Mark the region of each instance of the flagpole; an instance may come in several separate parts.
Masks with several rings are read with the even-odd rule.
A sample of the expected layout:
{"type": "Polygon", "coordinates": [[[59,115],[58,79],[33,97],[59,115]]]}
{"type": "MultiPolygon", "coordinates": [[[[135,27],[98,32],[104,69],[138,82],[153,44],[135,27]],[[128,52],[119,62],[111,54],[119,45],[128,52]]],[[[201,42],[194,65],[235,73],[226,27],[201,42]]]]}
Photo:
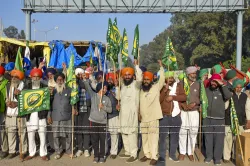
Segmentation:
{"type": "Polygon", "coordinates": [[[72,150],[71,159],[73,159],[74,151],[73,153],[74,149],[74,106],[72,106],[72,150]]]}
{"type": "Polygon", "coordinates": [[[239,143],[241,155],[242,157],[243,165],[245,165],[244,155],[243,152],[241,142],[239,135],[239,131],[237,125],[236,128],[237,138],[239,143]]]}
{"type": "Polygon", "coordinates": [[[138,48],[138,59],[137,57],[138,61],[138,66],[140,66],[140,48],[138,48]]]}
{"type": "MultiPolygon", "coordinates": [[[[202,110],[201,105],[199,109],[200,109],[200,124],[199,131],[200,129],[199,136],[199,147],[200,151],[199,156],[199,160],[200,162],[201,154],[201,150],[202,144],[201,146],[202,138],[202,133],[201,135],[202,129],[201,127],[202,123],[202,110]]],[[[203,83],[202,81],[201,83],[203,83]]]]}
{"type": "MultiPolygon", "coordinates": [[[[22,132],[21,134],[22,130],[21,132],[22,127],[21,122],[21,118],[20,116],[18,120],[19,124],[19,136],[20,144],[19,142],[20,146],[20,151],[19,149],[20,156],[21,158],[22,152],[22,132]]],[[[22,158],[21,159],[22,161],[22,158]]]]}
{"type": "Polygon", "coordinates": [[[120,67],[119,74],[119,78],[118,82],[119,80],[118,84],[119,82],[118,94],[119,98],[118,103],[119,106],[120,104],[120,100],[121,86],[121,75],[122,65],[121,60],[122,62],[122,56],[120,53],[120,67]]]}
{"type": "MultiPolygon", "coordinates": [[[[104,79],[104,74],[105,74],[104,70],[106,70],[105,67],[106,61],[106,57],[108,46],[108,42],[106,45],[105,52],[104,63],[104,67],[102,79],[103,80],[102,83],[101,95],[100,100],[100,104],[102,101],[103,93],[104,79]]],[[[99,113],[101,111],[100,107],[99,109],[99,113]]]]}

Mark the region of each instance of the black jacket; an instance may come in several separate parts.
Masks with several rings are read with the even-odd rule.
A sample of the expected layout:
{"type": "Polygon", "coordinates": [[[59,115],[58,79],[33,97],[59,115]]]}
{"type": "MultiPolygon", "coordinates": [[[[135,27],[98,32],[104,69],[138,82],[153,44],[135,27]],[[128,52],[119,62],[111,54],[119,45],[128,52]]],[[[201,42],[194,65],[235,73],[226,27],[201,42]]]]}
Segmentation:
{"type": "Polygon", "coordinates": [[[208,117],[217,118],[225,118],[225,102],[231,98],[233,94],[230,92],[227,86],[222,86],[215,90],[211,90],[210,88],[206,88],[206,92],[208,100],[208,104],[207,115],[208,117]]]}
{"type": "MultiPolygon", "coordinates": [[[[239,123],[240,127],[241,126],[246,124],[246,112],[245,108],[248,96],[247,98],[247,95],[245,93],[241,93],[239,96],[235,93],[234,93],[232,98],[233,98],[235,108],[239,123]]],[[[228,106],[230,107],[226,110],[225,115],[226,113],[225,120],[225,124],[227,125],[231,125],[230,112],[231,105],[228,106]]]]}
{"type": "Polygon", "coordinates": [[[116,106],[118,104],[118,100],[116,99],[114,94],[112,94],[114,93],[110,91],[107,96],[108,96],[111,102],[112,106],[112,112],[110,113],[108,113],[108,119],[115,118],[113,117],[119,116],[119,111],[117,111],[116,106]]]}

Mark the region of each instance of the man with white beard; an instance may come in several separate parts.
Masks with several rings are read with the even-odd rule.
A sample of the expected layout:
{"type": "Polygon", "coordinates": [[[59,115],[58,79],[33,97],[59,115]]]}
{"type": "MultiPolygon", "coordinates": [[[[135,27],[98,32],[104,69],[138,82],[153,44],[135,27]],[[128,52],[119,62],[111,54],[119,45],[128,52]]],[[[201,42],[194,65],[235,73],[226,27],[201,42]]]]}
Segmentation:
{"type": "Polygon", "coordinates": [[[21,135],[20,141],[21,141],[22,146],[20,146],[20,159],[23,160],[27,151],[27,145],[26,128],[24,127],[26,123],[26,121],[25,117],[18,117],[18,93],[19,95],[24,86],[24,84],[22,80],[24,79],[24,74],[22,71],[16,70],[12,70],[10,74],[11,74],[11,84],[9,85],[10,84],[7,85],[6,104],[7,108],[5,126],[6,124],[6,130],[8,137],[9,154],[6,158],[10,159],[14,158],[16,155],[17,134],[16,133],[17,129],[19,132],[19,136],[21,135]],[[21,126],[18,125],[20,124],[21,126]]]}
{"type": "Polygon", "coordinates": [[[71,133],[68,133],[69,127],[67,127],[72,125],[72,114],[77,114],[75,107],[75,105],[73,109],[70,102],[71,96],[71,88],[65,86],[65,75],[62,73],[57,73],[54,78],[56,82],[56,85],[51,97],[52,105],[52,110],[53,111],[49,112],[48,119],[48,123],[53,125],[52,129],[54,141],[54,146],[56,153],[57,154],[53,157],[56,159],[60,159],[62,155],[63,149],[61,141],[62,141],[62,138],[65,138],[66,144],[66,154],[70,156],[68,157],[73,157],[72,155],[71,146],[72,136],[71,138],[71,133]],[[66,126],[66,127],[60,127],[62,126],[66,126]]]}
{"type": "MultiPolygon", "coordinates": [[[[46,85],[47,83],[49,88],[50,86],[50,89],[55,87],[56,85],[56,83],[54,79],[54,75],[56,74],[56,70],[53,68],[47,68],[46,71],[47,80],[44,81],[47,81],[46,85]]],[[[41,82],[43,82],[42,80],[41,82]]]]}
{"type": "Polygon", "coordinates": [[[197,73],[197,69],[195,66],[191,66],[186,69],[187,80],[190,87],[190,91],[188,95],[187,96],[187,103],[182,103],[182,104],[184,111],[181,111],[182,126],[181,127],[179,137],[179,147],[180,151],[179,160],[182,161],[184,160],[186,154],[188,154],[188,156],[189,160],[193,162],[194,160],[194,151],[196,142],[196,138],[198,133],[199,125],[199,117],[200,97],[200,84],[197,80],[196,82],[197,73]]]}
{"type": "MultiPolygon", "coordinates": [[[[26,122],[28,134],[29,152],[29,156],[27,156],[24,160],[26,161],[31,159],[35,157],[36,151],[35,133],[37,130],[39,135],[40,141],[40,149],[39,147],[41,159],[45,161],[48,161],[47,153],[46,138],[46,131],[47,121],[46,121],[48,113],[48,110],[44,110],[39,112],[34,112],[30,114],[26,115],[26,118],[27,122],[26,122]]],[[[30,73],[31,79],[31,83],[28,84],[26,88],[29,89],[38,89],[46,87],[47,86],[41,83],[42,74],[43,74],[41,69],[39,69],[33,68],[30,73]]]]}

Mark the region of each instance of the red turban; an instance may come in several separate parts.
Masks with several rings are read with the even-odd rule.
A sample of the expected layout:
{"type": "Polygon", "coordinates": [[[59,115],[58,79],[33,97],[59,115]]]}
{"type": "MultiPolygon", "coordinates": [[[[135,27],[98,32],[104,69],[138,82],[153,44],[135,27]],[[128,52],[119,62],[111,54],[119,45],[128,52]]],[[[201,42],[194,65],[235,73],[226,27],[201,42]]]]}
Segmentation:
{"type": "Polygon", "coordinates": [[[21,80],[25,79],[24,78],[24,73],[21,71],[17,70],[13,69],[15,70],[12,70],[10,74],[11,74],[12,77],[17,77],[21,80]]]}
{"type": "Polygon", "coordinates": [[[113,73],[107,73],[106,75],[106,79],[107,81],[110,77],[114,82],[115,78],[115,74],[113,73]]]}
{"type": "Polygon", "coordinates": [[[30,75],[31,77],[38,76],[39,76],[41,79],[43,74],[41,69],[40,69],[35,68],[31,70],[30,75]]]}
{"type": "Polygon", "coordinates": [[[125,67],[127,68],[123,68],[122,71],[122,76],[123,76],[127,73],[132,74],[130,75],[134,75],[134,69],[130,67],[125,67]]]}
{"type": "Polygon", "coordinates": [[[2,66],[0,66],[0,75],[4,75],[5,71],[5,68],[2,66]]]}
{"type": "Polygon", "coordinates": [[[149,81],[153,81],[153,77],[154,77],[153,73],[152,73],[148,71],[147,71],[143,73],[143,78],[144,78],[148,77],[147,78],[151,80],[149,81]]]}
{"type": "Polygon", "coordinates": [[[220,75],[218,74],[212,74],[211,79],[210,77],[210,81],[217,80],[222,80],[220,75]]]}

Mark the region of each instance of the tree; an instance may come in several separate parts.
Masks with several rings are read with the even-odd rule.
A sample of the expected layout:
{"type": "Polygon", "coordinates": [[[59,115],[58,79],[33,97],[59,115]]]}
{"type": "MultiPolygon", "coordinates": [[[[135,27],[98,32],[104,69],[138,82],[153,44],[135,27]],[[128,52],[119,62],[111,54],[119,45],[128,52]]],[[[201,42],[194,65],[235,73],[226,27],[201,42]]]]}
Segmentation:
{"type": "Polygon", "coordinates": [[[14,26],[9,26],[9,27],[4,29],[3,31],[6,36],[6,37],[11,38],[17,38],[18,36],[18,29],[14,26]]]}
{"type": "MultiPolygon", "coordinates": [[[[173,45],[176,52],[177,60],[179,68],[181,69],[188,66],[197,64],[202,68],[209,68],[216,64],[220,62],[227,62],[231,61],[236,62],[232,59],[236,57],[236,29],[237,17],[236,13],[178,13],[172,15],[171,20],[171,24],[166,30],[155,37],[149,44],[143,45],[142,44],[140,53],[141,57],[141,63],[144,64],[155,63],[157,59],[161,57],[165,49],[166,40],[168,36],[172,39],[173,45]]],[[[243,71],[244,71],[248,64],[250,56],[250,9],[245,11],[243,21],[243,44],[242,49],[243,63],[242,61],[243,71]]]]}
{"type": "Polygon", "coordinates": [[[24,30],[21,30],[19,34],[18,35],[18,39],[25,39],[26,37],[24,30]]]}

